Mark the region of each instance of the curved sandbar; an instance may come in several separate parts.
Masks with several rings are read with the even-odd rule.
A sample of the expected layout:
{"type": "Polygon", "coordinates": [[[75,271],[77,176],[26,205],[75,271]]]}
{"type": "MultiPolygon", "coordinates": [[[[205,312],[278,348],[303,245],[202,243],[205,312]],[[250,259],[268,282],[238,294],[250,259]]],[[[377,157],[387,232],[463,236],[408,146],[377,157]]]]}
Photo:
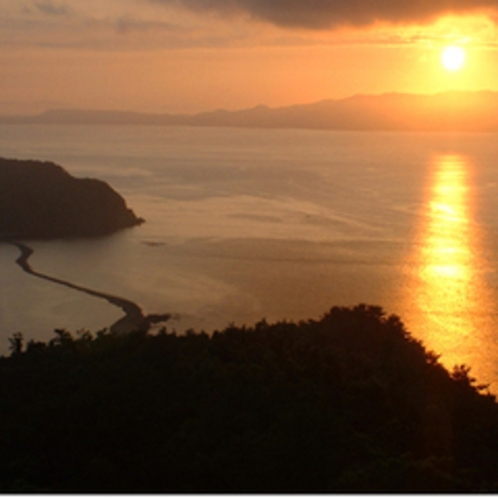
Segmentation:
{"type": "Polygon", "coordinates": [[[33,270],[28,261],[33,252],[31,248],[18,240],[53,239],[80,237],[94,237],[108,235],[122,229],[139,225],[145,221],[127,207],[125,200],[105,182],[99,180],[86,178],[78,179],[73,177],[59,165],[49,162],[0,158],[0,241],[15,245],[22,253],[16,262],[26,272],[32,275],[105,300],[124,311],[125,316],[111,326],[109,330],[119,333],[135,331],[147,331],[153,323],[164,322],[170,318],[170,314],[145,316],[137,304],[122,298],[83,287],[33,270]]]}
{"type": "Polygon", "coordinates": [[[16,263],[27,273],[36,277],[56,283],[107,301],[112,304],[124,310],[125,316],[116,322],[110,327],[110,331],[116,333],[127,333],[135,331],[147,332],[152,324],[157,323],[164,322],[171,318],[170,314],[156,315],[158,314],[144,315],[142,310],[136,303],[120,297],[105,293],[100,292],[60,279],[46,275],[37,271],[32,268],[28,261],[30,257],[34,252],[32,248],[23,243],[14,241],[7,241],[3,240],[15,246],[20,250],[21,254],[16,260],[16,263]]]}

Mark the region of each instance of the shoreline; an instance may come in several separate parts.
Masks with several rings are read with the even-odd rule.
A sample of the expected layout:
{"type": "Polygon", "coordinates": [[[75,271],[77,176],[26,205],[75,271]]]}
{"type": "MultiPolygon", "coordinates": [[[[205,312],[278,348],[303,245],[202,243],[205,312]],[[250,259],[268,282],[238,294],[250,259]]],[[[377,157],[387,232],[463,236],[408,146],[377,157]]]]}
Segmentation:
{"type": "Polygon", "coordinates": [[[4,239],[3,242],[13,245],[19,249],[21,255],[15,260],[16,264],[20,266],[23,271],[35,277],[46,280],[101,299],[105,300],[111,304],[120,308],[126,314],[110,326],[109,329],[112,333],[120,334],[124,334],[132,332],[146,332],[150,329],[151,325],[167,321],[171,318],[171,314],[154,314],[144,315],[143,310],[135,303],[129,300],[114,295],[101,292],[91,289],[54,277],[44,274],[33,269],[29,263],[29,258],[34,254],[34,250],[30,247],[22,242],[4,239]]]}

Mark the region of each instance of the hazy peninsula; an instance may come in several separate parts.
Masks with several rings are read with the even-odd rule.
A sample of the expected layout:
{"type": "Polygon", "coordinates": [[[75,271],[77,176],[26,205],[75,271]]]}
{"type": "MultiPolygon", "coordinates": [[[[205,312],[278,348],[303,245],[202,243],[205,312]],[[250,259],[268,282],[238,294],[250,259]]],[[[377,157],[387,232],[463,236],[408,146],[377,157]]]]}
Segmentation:
{"type": "Polygon", "coordinates": [[[54,109],[36,115],[26,116],[0,116],[0,124],[129,125],[242,127],[247,128],[291,128],[372,131],[459,131],[486,132],[498,130],[498,92],[486,91],[473,92],[449,91],[430,95],[419,94],[389,93],[378,95],[358,95],[338,100],[324,100],[319,102],[274,108],[262,105],[247,109],[232,111],[222,109],[195,114],[146,113],[123,111],[54,109]]]}
{"type": "Polygon", "coordinates": [[[79,179],[73,177],[60,166],[49,162],[0,158],[0,233],[4,239],[25,238],[46,239],[50,238],[99,236],[109,234],[121,229],[134,226],[144,222],[127,207],[124,199],[106,183],[100,180],[87,178],[79,179]]]}

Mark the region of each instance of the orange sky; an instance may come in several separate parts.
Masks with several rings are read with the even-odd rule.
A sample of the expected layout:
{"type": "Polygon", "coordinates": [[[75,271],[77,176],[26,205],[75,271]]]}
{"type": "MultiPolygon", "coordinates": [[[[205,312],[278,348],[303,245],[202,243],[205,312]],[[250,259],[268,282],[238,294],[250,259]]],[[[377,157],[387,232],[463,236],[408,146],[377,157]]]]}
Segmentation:
{"type": "Polygon", "coordinates": [[[218,108],[237,109],[262,104],[277,106],[344,97],[359,93],[375,94],[394,91],[399,92],[433,93],[450,89],[478,90],[485,89],[498,90],[498,53],[495,46],[498,34],[492,0],[454,0],[452,12],[447,11],[448,2],[442,0],[430,2],[391,0],[363,2],[360,9],[353,0],[199,0],[4,0],[0,4],[0,113],[36,112],[49,108],[119,109],[158,112],[193,112],[218,108]],[[453,73],[444,70],[440,61],[441,49],[452,42],[466,47],[467,59],[464,68],[453,73]]]}

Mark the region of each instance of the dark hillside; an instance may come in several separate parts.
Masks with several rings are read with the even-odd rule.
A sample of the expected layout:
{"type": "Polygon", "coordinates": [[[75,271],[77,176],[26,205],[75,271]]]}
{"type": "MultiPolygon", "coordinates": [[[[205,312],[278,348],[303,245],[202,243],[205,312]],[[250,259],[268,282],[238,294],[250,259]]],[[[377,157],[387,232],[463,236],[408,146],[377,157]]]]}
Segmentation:
{"type": "Polygon", "coordinates": [[[268,324],[264,320],[253,327],[230,327],[209,337],[206,333],[178,335],[164,331],[155,336],[142,333],[124,335],[79,333],[75,338],[63,330],[49,343],[30,342],[24,352],[20,334],[11,338],[12,356],[0,360],[0,441],[0,487],[1,491],[102,492],[363,492],[496,491],[498,487],[498,409],[493,396],[480,393],[464,367],[449,373],[406,331],[397,316],[386,316],[380,308],[362,305],[354,308],[333,308],[319,321],[268,324]]]}
{"type": "Polygon", "coordinates": [[[127,206],[123,198],[103,181],[92,179],[77,179],[68,174],[63,168],[51,162],[5,159],[0,158],[0,233],[3,237],[20,238],[84,237],[104,235],[118,230],[136,225],[142,222],[127,206]]]}

